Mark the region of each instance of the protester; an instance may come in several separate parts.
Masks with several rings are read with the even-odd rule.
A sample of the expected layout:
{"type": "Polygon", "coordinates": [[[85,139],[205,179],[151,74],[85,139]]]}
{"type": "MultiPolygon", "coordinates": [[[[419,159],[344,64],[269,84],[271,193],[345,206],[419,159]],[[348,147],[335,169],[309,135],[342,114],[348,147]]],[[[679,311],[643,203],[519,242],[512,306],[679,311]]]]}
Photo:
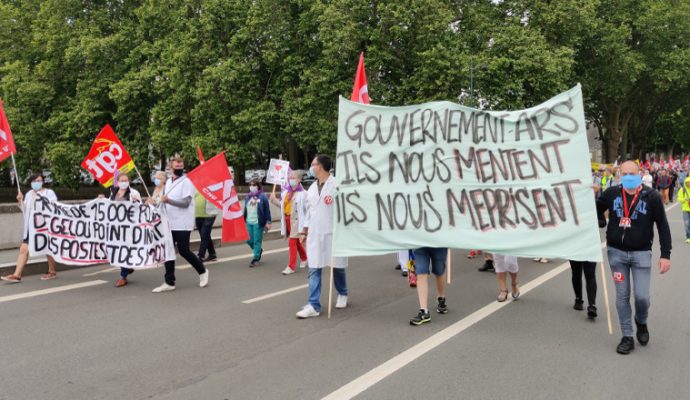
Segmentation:
{"type": "Polygon", "coordinates": [[[515,301],[519,298],[520,294],[518,283],[518,273],[519,269],[517,257],[493,253],[494,265],[499,287],[499,294],[497,297],[497,302],[503,302],[507,300],[508,296],[508,292],[506,280],[506,273],[510,274],[511,280],[512,296],[515,301]]]}
{"type": "Polygon", "coordinates": [[[668,175],[668,171],[666,169],[662,169],[656,183],[657,188],[661,193],[662,200],[664,205],[668,204],[669,200],[669,188],[671,183],[671,179],[668,175]]]}
{"type": "MultiPolygon", "coordinates": [[[[52,202],[57,202],[57,197],[53,190],[44,187],[44,178],[42,174],[38,173],[33,175],[29,178],[31,189],[25,196],[20,193],[16,197],[20,207],[23,211],[24,226],[23,231],[23,237],[14,273],[10,275],[2,276],[1,279],[11,283],[17,283],[21,282],[23,270],[28,262],[29,254],[29,235],[30,211],[33,207],[34,203],[39,196],[45,197],[52,202]]],[[[48,280],[56,278],[56,262],[52,256],[47,256],[48,268],[48,272],[40,277],[41,280],[48,280]]]]}
{"type": "Polygon", "coordinates": [[[217,257],[213,241],[211,235],[216,216],[218,209],[211,203],[207,202],[206,198],[200,193],[196,191],[194,200],[195,206],[195,224],[200,236],[200,245],[198,251],[197,256],[201,261],[206,262],[215,261],[217,257]],[[205,255],[208,250],[208,256],[205,255]]]}
{"type": "Polygon", "coordinates": [[[437,291],[437,304],[436,311],[440,314],[445,314],[449,311],[446,304],[445,287],[446,262],[448,253],[448,248],[438,248],[422,247],[414,250],[415,266],[417,277],[417,284],[416,288],[420,307],[418,314],[409,320],[411,325],[418,326],[431,321],[430,314],[428,307],[429,281],[430,272],[434,274],[437,291]]]}
{"type": "MultiPolygon", "coordinates": [[[[123,201],[140,202],[142,201],[140,193],[135,189],[131,188],[129,176],[126,174],[121,174],[117,176],[117,183],[110,188],[109,200],[118,202],[123,201]]],[[[128,284],[128,276],[136,270],[129,268],[120,268],[120,279],[116,280],[115,287],[122,287],[128,284]]]]}
{"type": "MultiPolygon", "coordinates": [[[[163,171],[157,171],[154,176],[153,182],[155,186],[154,191],[150,198],[147,199],[146,203],[148,204],[157,205],[161,204],[161,199],[164,194],[165,189],[165,185],[168,178],[167,174],[163,171]]],[[[165,208],[162,208],[162,211],[165,211],[165,208]]]]}
{"type": "Polygon", "coordinates": [[[250,191],[245,199],[245,206],[243,212],[249,236],[249,240],[245,243],[253,250],[253,258],[250,263],[250,267],[254,267],[258,266],[262,256],[263,250],[262,245],[264,232],[270,231],[271,223],[271,216],[270,212],[269,199],[262,190],[260,180],[254,179],[249,184],[250,191]]]}
{"type": "Polygon", "coordinates": [[[289,183],[283,189],[279,201],[273,192],[271,195],[271,202],[280,208],[281,212],[281,234],[284,239],[288,240],[289,256],[288,264],[282,272],[283,276],[295,273],[297,264],[297,258],[298,254],[301,261],[300,268],[306,267],[307,263],[307,257],[306,252],[300,240],[304,225],[306,214],[306,201],[307,193],[301,184],[302,171],[291,171],[289,177],[289,183]]]}
{"type": "MultiPolygon", "coordinates": [[[[189,248],[190,238],[195,223],[194,210],[194,186],[184,173],[184,161],[177,155],[171,162],[173,176],[167,180],[161,200],[165,207],[171,230],[173,242],[182,257],[196,270],[200,277],[199,287],[208,286],[209,274],[203,263],[189,248]]],[[[165,282],[153,290],[154,293],[165,292],[175,290],[175,260],[165,261],[165,282]]]]}
{"type": "Polygon", "coordinates": [[[347,258],[332,257],[333,218],[336,190],[335,178],[330,173],[332,162],[328,156],[322,155],[317,155],[312,162],[309,174],[317,179],[307,191],[306,215],[301,240],[307,244],[306,248],[309,266],[308,279],[309,296],[308,303],[296,315],[301,319],[320,316],[321,307],[320,301],[322,273],[323,267],[333,266],[333,273],[334,285],[337,292],[336,309],[346,308],[348,299],[348,291],[346,277],[347,258]]]}
{"type": "Polygon", "coordinates": [[[588,303],[587,314],[590,319],[597,318],[596,297],[597,288],[596,277],[596,263],[593,262],[569,260],[571,268],[571,280],[573,289],[575,296],[575,302],[573,308],[580,311],[583,310],[582,275],[584,273],[586,284],[587,297],[588,303]]]}
{"type": "Polygon", "coordinates": [[[616,306],[623,336],[616,350],[621,354],[629,354],[634,348],[632,320],[632,311],[630,303],[630,281],[632,277],[635,303],[635,322],[637,326],[637,339],[642,346],[647,345],[649,338],[647,322],[650,299],[651,249],[653,241],[653,225],[657,226],[661,251],[661,256],[658,263],[659,272],[663,274],[670,270],[671,235],[662,200],[658,193],[643,186],[637,164],[632,161],[627,161],[621,165],[622,173],[622,185],[608,189],[597,201],[597,210],[600,227],[606,226],[604,211],[610,211],[606,235],[608,250],[608,259],[616,288],[616,306]]]}
{"type": "Polygon", "coordinates": [[[609,188],[613,186],[614,182],[614,178],[612,175],[611,169],[609,168],[605,168],[603,172],[603,174],[601,178],[601,189],[600,189],[602,193],[609,188]]]}
{"type": "Polygon", "coordinates": [[[683,184],[679,189],[677,197],[677,201],[682,205],[682,209],[685,232],[686,239],[686,243],[690,243],[690,177],[686,177],[683,184]]]}
{"type": "Polygon", "coordinates": [[[396,270],[401,270],[402,276],[407,278],[408,274],[408,270],[409,252],[408,250],[403,250],[396,253],[395,252],[396,262],[397,260],[396,270]]]}
{"type": "Polygon", "coordinates": [[[670,181],[668,197],[670,203],[674,201],[674,194],[675,188],[678,183],[678,176],[675,170],[673,169],[669,169],[669,175],[670,181]]]}
{"type": "Polygon", "coordinates": [[[653,182],[654,180],[649,170],[645,169],[643,172],[642,180],[644,185],[645,185],[650,188],[653,188],[653,182]]]}

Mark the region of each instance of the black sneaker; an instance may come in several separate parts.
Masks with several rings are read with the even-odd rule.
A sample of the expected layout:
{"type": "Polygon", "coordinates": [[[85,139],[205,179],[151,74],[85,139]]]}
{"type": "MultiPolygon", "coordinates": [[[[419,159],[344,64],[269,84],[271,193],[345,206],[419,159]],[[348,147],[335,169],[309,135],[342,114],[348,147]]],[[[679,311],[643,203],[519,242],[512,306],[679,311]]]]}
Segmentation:
{"type": "Polygon", "coordinates": [[[437,300],[437,310],[436,308],[437,313],[444,314],[448,313],[448,309],[446,305],[446,299],[443,297],[438,297],[437,300]]]}
{"type": "Polygon", "coordinates": [[[262,255],[264,251],[263,247],[262,249],[261,247],[259,256],[257,260],[258,261],[260,261],[262,257],[262,255]]]}
{"type": "Polygon", "coordinates": [[[584,309],[583,306],[583,300],[577,299],[576,298],[573,308],[576,310],[580,311],[584,309]]]}
{"type": "Polygon", "coordinates": [[[410,320],[410,324],[416,326],[418,326],[428,322],[431,320],[430,315],[429,313],[424,311],[425,310],[420,309],[418,315],[411,319],[410,320]]]}
{"type": "Polygon", "coordinates": [[[202,258],[200,256],[201,261],[204,262],[211,262],[217,260],[217,256],[215,255],[207,255],[206,257],[202,258]]]}
{"type": "Polygon", "coordinates": [[[408,275],[408,271],[402,271],[402,273],[401,273],[403,277],[407,277],[408,275]]]}
{"type": "Polygon", "coordinates": [[[643,346],[647,345],[649,341],[649,334],[647,326],[647,324],[639,324],[635,318],[635,322],[637,327],[637,332],[636,334],[638,342],[643,346]]]}
{"type": "Polygon", "coordinates": [[[589,319],[593,319],[597,318],[598,314],[597,313],[597,307],[594,305],[589,305],[587,309],[587,315],[589,319]]]}
{"type": "Polygon", "coordinates": [[[257,267],[259,263],[259,261],[255,259],[254,259],[250,262],[249,268],[250,266],[250,268],[257,267]]]}
{"type": "Polygon", "coordinates": [[[632,337],[628,336],[624,336],[621,341],[617,347],[616,351],[617,353],[626,355],[633,351],[635,346],[634,345],[634,341],[632,337]]]}
{"type": "Polygon", "coordinates": [[[483,272],[492,272],[496,271],[494,269],[493,260],[486,260],[482,267],[478,268],[478,271],[483,272]]]}
{"type": "Polygon", "coordinates": [[[401,266],[402,265],[398,264],[395,266],[395,270],[401,270],[401,266]]]}

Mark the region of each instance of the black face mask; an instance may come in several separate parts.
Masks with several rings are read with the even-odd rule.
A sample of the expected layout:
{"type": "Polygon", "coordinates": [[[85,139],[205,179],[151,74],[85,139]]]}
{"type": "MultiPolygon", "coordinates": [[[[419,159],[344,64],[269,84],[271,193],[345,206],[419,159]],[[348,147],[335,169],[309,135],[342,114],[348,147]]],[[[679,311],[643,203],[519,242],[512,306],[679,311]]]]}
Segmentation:
{"type": "Polygon", "coordinates": [[[181,177],[183,175],[184,171],[184,169],[173,169],[173,174],[177,177],[181,177]]]}

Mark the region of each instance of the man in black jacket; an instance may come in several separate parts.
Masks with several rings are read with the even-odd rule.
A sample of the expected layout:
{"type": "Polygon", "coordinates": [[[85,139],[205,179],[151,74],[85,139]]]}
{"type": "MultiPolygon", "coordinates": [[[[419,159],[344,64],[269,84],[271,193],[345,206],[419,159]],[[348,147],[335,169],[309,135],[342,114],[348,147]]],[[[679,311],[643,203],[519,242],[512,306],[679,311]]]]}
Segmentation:
{"type": "Polygon", "coordinates": [[[666,273],[670,268],[671,235],[662,200],[659,193],[641,184],[639,168],[634,161],[626,161],[621,166],[621,185],[607,189],[597,201],[598,220],[601,227],[606,226],[604,212],[609,209],[609,219],[606,234],[609,263],[616,286],[616,305],[623,337],[616,351],[621,354],[629,354],[634,348],[632,317],[632,311],[630,303],[630,279],[634,280],[635,320],[637,327],[637,339],[642,346],[646,345],[650,339],[647,324],[651,267],[651,248],[654,236],[652,225],[656,224],[659,235],[661,251],[658,267],[661,274],[666,273]]]}

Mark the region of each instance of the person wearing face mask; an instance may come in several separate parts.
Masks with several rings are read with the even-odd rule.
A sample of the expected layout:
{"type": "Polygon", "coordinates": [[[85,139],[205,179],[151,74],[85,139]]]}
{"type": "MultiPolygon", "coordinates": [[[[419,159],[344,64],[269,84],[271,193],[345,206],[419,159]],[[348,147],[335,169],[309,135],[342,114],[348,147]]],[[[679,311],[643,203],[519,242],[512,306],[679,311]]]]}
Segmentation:
{"type": "MultiPolygon", "coordinates": [[[[140,193],[137,190],[130,187],[130,180],[127,174],[120,174],[117,178],[116,184],[111,187],[110,190],[109,200],[118,202],[123,201],[140,202],[142,201],[140,193]]],[[[122,287],[128,284],[127,278],[129,274],[133,273],[135,269],[127,268],[120,268],[120,279],[117,280],[115,286],[118,287],[122,287]]]]}
{"type": "Polygon", "coordinates": [[[321,286],[321,277],[323,268],[330,266],[332,261],[334,284],[338,294],[335,308],[341,309],[347,307],[348,293],[345,270],[349,259],[341,257],[332,257],[333,219],[335,206],[336,186],[335,178],[330,174],[332,162],[328,156],[322,155],[317,155],[312,162],[309,175],[315,176],[316,180],[310,187],[307,194],[306,215],[301,240],[307,244],[306,249],[309,267],[308,278],[308,303],[295,315],[301,319],[320,316],[321,306],[320,302],[321,286]]]}
{"type": "Polygon", "coordinates": [[[662,199],[659,193],[643,185],[638,166],[634,161],[626,161],[621,166],[621,185],[607,189],[597,201],[597,211],[600,227],[606,226],[605,212],[609,210],[609,218],[606,233],[608,252],[608,260],[615,284],[616,294],[616,307],[623,336],[616,350],[619,354],[629,354],[635,347],[633,336],[632,313],[630,302],[632,281],[638,342],[645,347],[649,340],[647,321],[650,302],[650,283],[652,264],[652,254],[651,249],[654,236],[653,228],[655,223],[658,231],[661,255],[658,264],[659,273],[664,274],[670,270],[671,235],[662,199]]]}
{"type": "MultiPolygon", "coordinates": [[[[198,273],[200,279],[199,286],[203,288],[208,285],[209,273],[200,259],[189,248],[191,232],[194,228],[195,220],[194,194],[196,189],[184,173],[184,162],[181,157],[177,156],[171,162],[173,176],[166,181],[160,201],[164,204],[170,227],[173,241],[180,254],[198,273]]],[[[175,290],[175,260],[165,261],[165,282],[153,290],[154,293],[166,292],[175,290]]]]}
{"type": "Polygon", "coordinates": [[[243,212],[249,236],[249,240],[246,242],[253,251],[253,258],[249,267],[254,267],[258,266],[263,252],[262,245],[264,232],[270,231],[271,225],[271,218],[269,200],[265,193],[262,190],[260,182],[257,178],[248,183],[250,191],[245,199],[245,206],[243,212]]]}
{"type": "Polygon", "coordinates": [[[281,208],[281,235],[288,240],[289,250],[289,261],[286,267],[282,272],[283,276],[295,273],[296,269],[298,253],[301,261],[300,268],[306,267],[307,263],[307,257],[306,252],[300,240],[300,235],[303,229],[306,211],[305,207],[306,199],[306,193],[301,184],[302,171],[291,171],[289,178],[289,184],[284,187],[280,196],[280,201],[276,198],[275,193],[271,194],[271,202],[281,208]]]}
{"type": "MultiPolygon", "coordinates": [[[[25,196],[20,193],[16,196],[20,207],[23,211],[24,222],[23,237],[14,273],[10,275],[2,276],[1,280],[11,283],[17,283],[21,282],[23,270],[27,263],[29,256],[29,224],[30,212],[38,196],[42,196],[53,202],[57,202],[57,197],[53,190],[43,187],[44,179],[43,175],[39,173],[31,176],[29,180],[31,185],[31,189],[25,196]]],[[[41,276],[41,280],[48,280],[56,278],[56,263],[52,256],[47,256],[48,266],[48,272],[41,276]]]]}
{"type": "MultiPolygon", "coordinates": [[[[168,178],[167,174],[163,171],[157,171],[154,176],[153,183],[155,187],[151,197],[146,200],[146,204],[157,205],[161,204],[161,199],[164,194],[165,186],[166,182],[168,178]]],[[[164,208],[161,209],[164,211],[164,208]]]]}

